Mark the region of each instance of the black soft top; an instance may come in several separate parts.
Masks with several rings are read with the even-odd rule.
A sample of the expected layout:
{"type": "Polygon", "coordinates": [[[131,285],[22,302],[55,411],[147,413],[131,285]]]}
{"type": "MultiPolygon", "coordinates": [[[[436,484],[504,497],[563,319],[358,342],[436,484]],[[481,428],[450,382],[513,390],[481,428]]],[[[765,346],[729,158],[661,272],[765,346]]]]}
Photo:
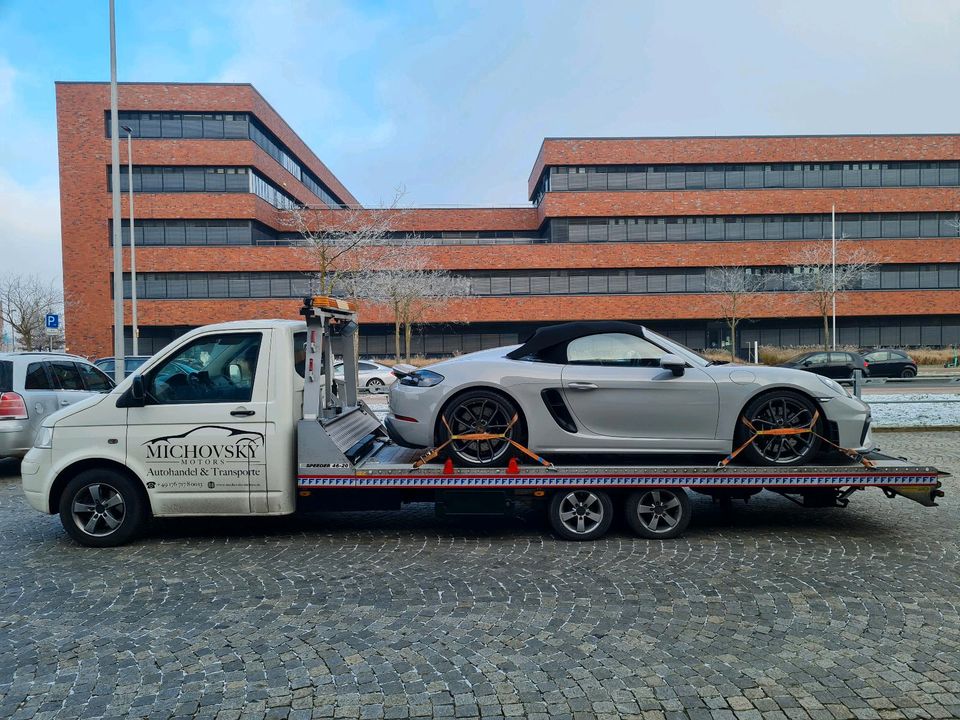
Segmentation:
{"type": "Polygon", "coordinates": [[[538,329],[524,344],[506,355],[509,359],[519,359],[533,355],[539,355],[545,350],[581,337],[603,333],[621,333],[644,337],[644,327],[638,324],[622,321],[579,321],[554,325],[538,329]]]}

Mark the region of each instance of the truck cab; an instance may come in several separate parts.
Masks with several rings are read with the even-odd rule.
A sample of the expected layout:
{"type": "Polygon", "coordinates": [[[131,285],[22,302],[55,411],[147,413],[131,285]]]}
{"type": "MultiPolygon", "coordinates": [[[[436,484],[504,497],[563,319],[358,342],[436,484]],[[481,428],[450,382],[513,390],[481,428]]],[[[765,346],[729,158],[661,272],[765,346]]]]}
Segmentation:
{"type": "Polygon", "coordinates": [[[193,330],[167,346],[107,395],[91,398],[46,419],[36,444],[22,463],[23,488],[32,507],[45,512],[58,512],[67,485],[97,472],[105,478],[99,486],[93,485],[67,509],[77,531],[105,539],[118,531],[131,511],[137,516],[148,509],[129,506],[146,504],[153,515],[189,515],[286,514],[294,511],[296,498],[290,488],[295,469],[295,427],[301,416],[306,328],[305,322],[281,320],[218,323],[193,330]],[[122,491],[131,487],[136,492],[128,499],[122,491]]]}

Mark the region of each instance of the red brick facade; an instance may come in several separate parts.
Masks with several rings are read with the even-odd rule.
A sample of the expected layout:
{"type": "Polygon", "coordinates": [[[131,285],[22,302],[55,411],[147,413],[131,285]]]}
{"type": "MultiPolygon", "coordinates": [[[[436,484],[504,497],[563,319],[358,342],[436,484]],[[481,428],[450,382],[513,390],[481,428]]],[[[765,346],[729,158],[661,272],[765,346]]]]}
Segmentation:
{"type": "MultiPolygon", "coordinates": [[[[393,212],[392,227],[400,231],[512,231],[536,235],[550,218],[818,213],[828,213],[834,203],[844,213],[955,211],[960,208],[960,187],[903,188],[548,192],[536,208],[420,209],[393,212]]],[[[60,83],[56,86],[67,338],[69,350],[89,356],[112,353],[111,249],[108,234],[112,206],[106,183],[111,148],[103,127],[110,94],[106,84],[60,83]]],[[[960,160],[960,136],[855,136],[847,137],[591,139],[546,139],[529,179],[532,194],[545,167],[574,164],[806,162],[960,160]]],[[[727,264],[786,265],[797,262],[810,241],[578,243],[504,243],[493,245],[425,245],[422,250],[438,268],[464,270],[710,267],[727,264]]],[[[709,294],[476,297],[463,299],[423,321],[498,323],[610,318],[662,320],[707,320],[717,316],[715,301],[709,294]]],[[[119,90],[120,110],[252,113],[346,203],[357,201],[250,85],[122,85],[119,90]]],[[[136,165],[243,166],[253,168],[301,202],[316,206],[317,197],[251,139],[136,139],[134,149],[136,165]]],[[[287,246],[173,246],[137,248],[138,272],[309,271],[308,261],[300,250],[287,246]]],[[[290,230],[275,207],[248,193],[138,193],[137,219],[215,219],[256,220],[278,231],[290,230]]],[[[140,326],[189,326],[244,317],[296,317],[296,300],[140,300],[140,326]]],[[[960,290],[854,292],[839,299],[839,310],[843,315],[878,318],[911,315],[960,315],[960,290]]],[[[955,263],[960,261],[960,244],[941,239],[888,239],[868,241],[878,263],[955,263]]],[[[768,293],[755,301],[754,318],[809,318],[816,313],[789,293],[768,293]]],[[[320,212],[320,223],[333,228],[344,221],[343,210],[320,212]]],[[[381,309],[365,308],[362,319],[366,324],[391,322],[381,309]]],[[[127,197],[123,195],[123,216],[127,217],[127,197]]]]}

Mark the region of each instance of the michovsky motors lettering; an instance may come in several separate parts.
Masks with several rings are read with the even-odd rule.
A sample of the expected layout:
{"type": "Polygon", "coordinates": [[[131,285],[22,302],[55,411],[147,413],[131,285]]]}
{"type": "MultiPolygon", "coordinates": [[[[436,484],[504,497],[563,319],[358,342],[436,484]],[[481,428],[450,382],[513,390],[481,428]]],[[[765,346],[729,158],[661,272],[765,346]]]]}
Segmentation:
{"type": "Polygon", "coordinates": [[[189,460],[193,459],[236,460],[255,460],[258,447],[252,444],[218,445],[220,444],[162,445],[146,445],[146,460],[189,460]]]}

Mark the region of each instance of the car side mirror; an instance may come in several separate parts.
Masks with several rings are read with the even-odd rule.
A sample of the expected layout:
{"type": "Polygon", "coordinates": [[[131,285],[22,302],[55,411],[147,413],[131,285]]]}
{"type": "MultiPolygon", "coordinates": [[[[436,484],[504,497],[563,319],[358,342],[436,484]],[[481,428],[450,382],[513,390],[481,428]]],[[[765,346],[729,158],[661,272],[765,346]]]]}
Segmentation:
{"type": "Polygon", "coordinates": [[[812,361],[808,360],[804,360],[802,364],[804,367],[808,367],[812,365],[812,361]]]}
{"type": "Polygon", "coordinates": [[[686,362],[678,356],[671,354],[662,355],[659,361],[660,367],[671,371],[674,376],[681,376],[685,373],[686,362]]]}

